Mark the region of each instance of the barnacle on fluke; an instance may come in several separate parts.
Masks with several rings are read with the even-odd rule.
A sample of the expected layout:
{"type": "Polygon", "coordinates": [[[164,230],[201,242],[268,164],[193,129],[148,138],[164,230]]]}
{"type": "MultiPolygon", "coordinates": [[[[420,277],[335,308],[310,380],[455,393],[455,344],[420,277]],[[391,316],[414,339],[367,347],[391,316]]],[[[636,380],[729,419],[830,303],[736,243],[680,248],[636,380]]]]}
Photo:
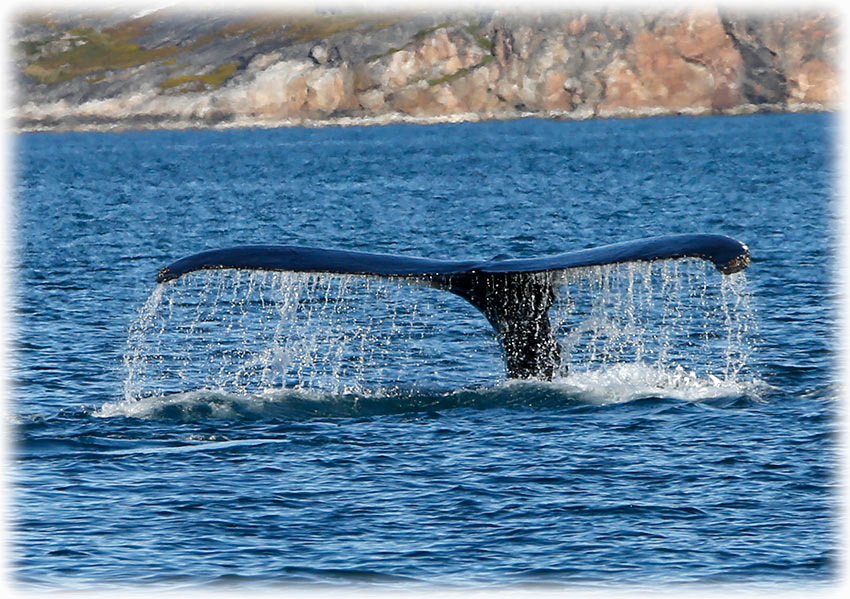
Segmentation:
{"type": "Polygon", "coordinates": [[[742,271],[748,267],[751,261],[750,254],[748,248],[744,246],[746,252],[741,254],[730,261],[727,264],[717,267],[723,274],[731,274],[742,271]]]}

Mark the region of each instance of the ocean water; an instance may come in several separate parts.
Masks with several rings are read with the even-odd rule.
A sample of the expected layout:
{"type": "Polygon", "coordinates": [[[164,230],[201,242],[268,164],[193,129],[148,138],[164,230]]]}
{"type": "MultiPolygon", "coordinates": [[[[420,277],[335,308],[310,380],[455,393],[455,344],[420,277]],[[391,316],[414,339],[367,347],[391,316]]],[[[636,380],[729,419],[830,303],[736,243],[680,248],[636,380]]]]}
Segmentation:
{"type": "Polygon", "coordinates": [[[777,589],[831,585],[838,578],[838,424],[835,115],[803,114],[568,122],[533,120],[468,124],[300,129],[19,135],[14,142],[12,324],[9,576],[21,589],[184,588],[354,587],[387,588],[707,586],[777,589]],[[455,259],[538,256],[660,234],[725,233],[749,244],[754,261],[746,272],[725,277],[696,259],[563,272],[551,316],[565,352],[561,375],[551,382],[506,380],[499,348],[485,319],[462,300],[440,291],[371,278],[229,271],[194,273],[158,287],[155,272],[167,263],[201,250],[251,243],[285,243],[455,259]]]}

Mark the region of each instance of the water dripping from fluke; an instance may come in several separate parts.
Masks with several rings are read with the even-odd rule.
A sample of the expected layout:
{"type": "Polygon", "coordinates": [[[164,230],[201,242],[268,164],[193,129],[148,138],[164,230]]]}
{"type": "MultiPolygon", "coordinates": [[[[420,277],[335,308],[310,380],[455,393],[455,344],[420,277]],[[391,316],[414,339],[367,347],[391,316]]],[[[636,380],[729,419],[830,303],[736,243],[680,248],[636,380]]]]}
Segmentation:
{"type": "Polygon", "coordinates": [[[100,414],[151,414],[164,410],[228,414],[363,413],[363,404],[384,413],[388,401],[413,409],[418,404],[450,405],[452,393],[480,393],[482,389],[523,389],[558,389],[562,399],[605,403],[651,394],[689,399],[752,391],[746,371],[755,336],[754,320],[742,266],[750,256],[744,244],[718,236],[668,236],[531,260],[495,259],[485,262],[451,262],[282,246],[263,246],[208,252],[171,264],[131,326],[125,360],[124,400],[106,405],[100,414]],[[510,379],[530,379],[520,387],[510,379]],[[737,274],[724,274],[734,262],[737,274]]]}

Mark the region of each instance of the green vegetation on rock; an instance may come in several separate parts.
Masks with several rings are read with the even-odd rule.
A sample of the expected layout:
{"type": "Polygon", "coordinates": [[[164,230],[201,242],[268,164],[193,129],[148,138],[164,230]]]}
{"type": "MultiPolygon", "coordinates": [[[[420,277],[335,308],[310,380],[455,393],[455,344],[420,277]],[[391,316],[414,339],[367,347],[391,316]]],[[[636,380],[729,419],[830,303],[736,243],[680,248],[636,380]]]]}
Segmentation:
{"type": "Polygon", "coordinates": [[[231,77],[238,67],[238,63],[232,62],[218,67],[207,73],[199,75],[182,75],[170,78],[159,84],[160,89],[166,90],[180,87],[182,91],[186,92],[193,91],[199,91],[218,88],[229,78],[231,77]]]}
{"type": "Polygon", "coordinates": [[[472,36],[477,45],[488,52],[492,52],[492,43],[481,31],[480,25],[475,22],[468,24],[464,27],[468,33],[472,36]]]}
{"type": "Polygon", "coordinates": [[[441,28],[450,26],[458,21],[447,21],[437,25],[420,30],[413,34],[412,38],[407,43],[400,47],[392,47],[386,51],[380,54],[371,56],[366,59],[366,63],[370,63],[379,60],[397,52],[401,51],[420,42],[432,33],[441,28]]]}
{"type": "Polygon", "coordinates": [[[139,66],[151,61],[165,59],[178,53],[179,49],[175,47],[167,47],[148,49],[129,41],[141,33],[138,27],[130,24],[124,26],[100,31],[89,29],[72,29],[38,48],[34,47],[26,48],[41,55],[24,67],[23,71],[28,76],[43,84],[53,84],[79,76],[105,71],[139,66]],[[40,53],[50,47],[57,47],[57,51],[40,53]]]}
{"type": "Polygon", "coordinates": [[[366,19],[360,16],[312,16],[300,18],[290,19],[284,32],[284,36],[295,43],[302,43],[322,39],[337,33],[354,29],[365,24],[372,19],[366,19]]]}
{"type": "Polygon", "coordinates": [[[468,68],[461,68],[454,72],[439,78],[427,80],[428,85],[432,87],[438,85],[457,79],[466,75],[472,71],[491,62],[495,58],[491,55],[486,55],[479,63],[468,68]]]}
{"type": "Polygon", "coordinates": [[[448,27],[458,22],[457,20],[449,20],[441,23],[421,30],[415,33],[412,40],[417,42],[421,41],[436,31],[442,28],[448,27]]]}
{"type": "MultiPolygon", "coordinates": [[[[377,14],[364,14],[355,15],[300,15],[249,17],[238,20],[180,46],[168,45],[150,49],[135,42],[148,31],[152,18],[131,19],[100,31],[90,28],[54,29],[53,23],[45,18],[32,15],[28,18],[30,22],[38,23],[54,31],[49,39],[20,42],[19,49],[30,61],[23,69],[23,73],[41,84],[54,84],[85,75],[90,82],[102,79],[105,72],[141,66],[150,63],[172,66],[177,63],[175,57],[224,38],[244,37],[257,40],[280,39],[295,44],[321,40],[338,33],[358,29],[366,33],[378,31],[397,23],[400,18],[377,14]]],[[[163,89],[182,87],[182,91],[216,88],[232,75],[236,68],[236,64],[225,64],[204,75],[183,75],[172,77],[159,85],[163,89]]]]}

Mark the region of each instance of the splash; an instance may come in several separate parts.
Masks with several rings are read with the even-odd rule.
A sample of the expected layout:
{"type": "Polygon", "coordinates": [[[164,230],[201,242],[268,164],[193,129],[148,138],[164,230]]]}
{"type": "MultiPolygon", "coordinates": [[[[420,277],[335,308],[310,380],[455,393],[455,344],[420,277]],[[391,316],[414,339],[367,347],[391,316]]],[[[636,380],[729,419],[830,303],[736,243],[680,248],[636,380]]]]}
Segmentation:
{"type": "Polygon", "coordinates": [[[624,364],[643,365],[656,371],[678,373],[684,372],[700,378],[714,377],[732,383],[744,376],[757,332],[744,272],[723,276],[698,259],[625,264],[612,267],[594,267],[569,271],[563,275],[557,301],[550,312],[550,317],[559,333],[571,373],[599,371],[624,364]]]}
{"type": "MultiPolygon", "coordinates": [[[[499,348],[485,319],[462,299],[444,292],[391,280],[349,275],[221,270],[192,273],[156,288],[142,308],[128,335],[124,400],[104,407],[101,415],[147,413],[189,406],[273,414],[283,405],[307,410],[348,397],[361,402],[447,396],[452,390],[499,386],[505,377],[499,348]]],[[[724,277],[699,260],[678,260],[565,270],[558,282],[558,299],[549,314],[563,347],[561,377],[552,383],[568,395],[600,403],[650,395],[690,399],[739,394],[753,380],[746,367],[757,333],[744,273],[724,277]]]]}
{"type": "Polygon", "coordinates": [[[255,394],[283,388],[312,389],[338,394],[353,393],[368,395],[441,379],[448,389],[498,379],[503,368],[497,343],[488,333],[489,326],[473,307],[460,298],[435,290],[384,279],[361,276],[279,272],[221,270],[192,273],[157,288],[131,328],[125,361],[128,370],[123,398],[131,400],[199,389],[212,389],[245,394],[255,394]]]}

